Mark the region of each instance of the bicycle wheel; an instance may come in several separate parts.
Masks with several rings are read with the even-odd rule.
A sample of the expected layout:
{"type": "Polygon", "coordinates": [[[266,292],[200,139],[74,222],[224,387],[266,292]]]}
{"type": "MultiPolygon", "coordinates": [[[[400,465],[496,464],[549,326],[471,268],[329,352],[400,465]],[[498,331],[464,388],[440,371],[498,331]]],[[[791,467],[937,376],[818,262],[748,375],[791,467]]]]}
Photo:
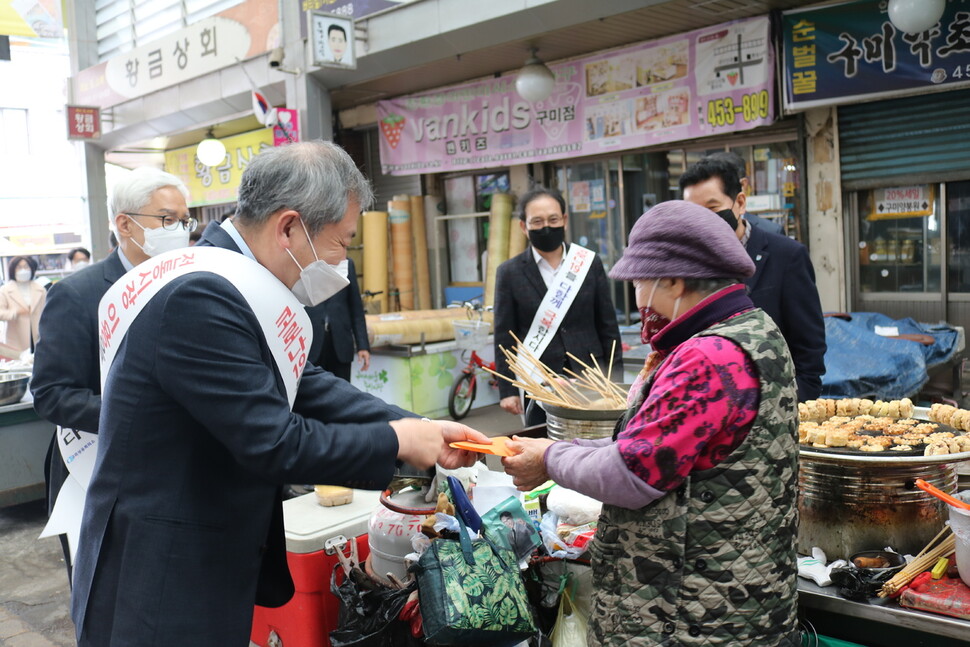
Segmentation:
{"type": "Polygon", "coordinates": [[[451,390],[448,402],[449,413],[454,420],[461,420],[467,415],[471,408],[475,395],[475,390],[476,382],[474,374],[469,372],[461,374],[455,381],[451,390]]]}

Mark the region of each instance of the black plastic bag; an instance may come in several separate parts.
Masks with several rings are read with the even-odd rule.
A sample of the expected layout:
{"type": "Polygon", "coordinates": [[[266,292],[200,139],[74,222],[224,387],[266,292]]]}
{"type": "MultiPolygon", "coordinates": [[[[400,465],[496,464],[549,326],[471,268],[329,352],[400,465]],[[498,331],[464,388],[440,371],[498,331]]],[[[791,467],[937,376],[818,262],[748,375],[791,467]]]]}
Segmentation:
{"type": "Polygon", "coordinates": [[[838,591],[841,596],[847,599],[859,602],[868,602],[872,598],[876,597],[883,584],[896,574],[890,569],[861,569],[850,566],[834,568],[830,574],[831,581],[839,587],[838,591]]]}
{"type": "Polygon", "coordinates": [[[331,591],[339,599],[338,628],[330,633],[332,647],[411,647],[422,644],[411,636],[409,623],[397,619],[410,595],[416,588],[415,581],[401,589],[387,587],[366,576],[358,569],[346,578],[338,586],[335,567],[331,580],[331,591]]]}

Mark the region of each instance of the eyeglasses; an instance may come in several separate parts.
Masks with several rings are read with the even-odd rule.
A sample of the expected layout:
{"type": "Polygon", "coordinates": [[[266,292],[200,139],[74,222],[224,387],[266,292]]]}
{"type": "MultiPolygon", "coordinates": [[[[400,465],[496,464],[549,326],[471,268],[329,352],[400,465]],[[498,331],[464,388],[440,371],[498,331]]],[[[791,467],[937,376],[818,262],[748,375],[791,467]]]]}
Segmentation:
{"type": "Polygon", "coordinates": [[[175,231],[181,228],[190,232],[194,232],[198,224],[196,218],[180,219],[172,215],[163,216],[159,215],[132,213],[124,213],[128,216],[145,217],[150,217],[162,220],[162,228],[169,231],[175,231]]]}
{"type": "Polygon", "coordinates": [[[553,216],[547,219],[541,219],[539,218],[527,220],[527,226],[531,229],[538,229],[546,226],[553,227],[557,227],[562,226],[564,222],[564,218],[557,216],[553,216]]]}

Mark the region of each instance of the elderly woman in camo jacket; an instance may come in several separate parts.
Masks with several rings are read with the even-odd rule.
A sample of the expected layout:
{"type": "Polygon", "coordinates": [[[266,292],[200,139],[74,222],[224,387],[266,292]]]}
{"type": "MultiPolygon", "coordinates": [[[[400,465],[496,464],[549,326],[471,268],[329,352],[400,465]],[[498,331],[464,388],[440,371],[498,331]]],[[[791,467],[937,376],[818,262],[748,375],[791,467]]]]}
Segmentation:
{"type": "Polygon", "coordinates": [[[633,227],[627,249],[609,275],[633,282],[641,315],[643,342],[653,350],[629,395],[629,408],[611,439],[558,441],[515,438],[508,446],[516,453],[502,462],[520,489],[530,489],[548,479],[605,502],[591,550],[594,587],[589,642],[598,645],[800,645],[796,619],[796,531],[797,423],[796,392],[792,362],[784,338],[770,318],[750,302],[742,281],[754,272],[754,265],[728,225],[710,210],[687,202],[671,201],[652,207],[633,227]]]}

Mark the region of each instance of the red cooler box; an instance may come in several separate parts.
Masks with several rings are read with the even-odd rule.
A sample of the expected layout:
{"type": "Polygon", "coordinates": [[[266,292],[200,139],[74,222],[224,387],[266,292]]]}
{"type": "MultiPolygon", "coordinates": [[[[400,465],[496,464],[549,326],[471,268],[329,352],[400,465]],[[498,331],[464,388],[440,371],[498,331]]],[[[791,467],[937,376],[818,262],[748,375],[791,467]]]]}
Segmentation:
{"type": "Polygon", "coordinates": [[[362,563],[369,553],[367,533],[370,516],[379,503],[380,492],[355,490],[351,504],[329,507],[318,505],[316,494],[312,493],[283,502],[288,565],[295,585],[295,595],[291,601],[279,608],[255,607],[251,637],[251,641],[261,647],[330,647],[329,632],[337,627],[339,601],[330,591],[331,573],[338,562],[336,554],[327,555],[325,545],[328,540],[341,536],[356,542],[358,559],[362,563]]]}

